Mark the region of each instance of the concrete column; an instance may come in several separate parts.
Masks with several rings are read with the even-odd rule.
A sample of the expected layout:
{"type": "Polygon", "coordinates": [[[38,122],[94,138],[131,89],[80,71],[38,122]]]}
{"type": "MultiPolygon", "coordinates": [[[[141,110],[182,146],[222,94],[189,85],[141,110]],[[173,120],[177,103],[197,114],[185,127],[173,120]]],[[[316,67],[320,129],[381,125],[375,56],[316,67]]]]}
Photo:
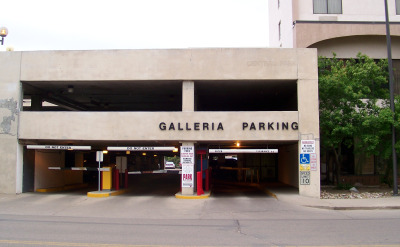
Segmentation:
{"type": "MultiPolygon", "coordinates": [[[[182,86],[182,111],[185,112],[194,112],[195,108],[194,104],[195,100],[194,87],[194,82],[192,81],[183,81],[182,86]]],[[[193,186],[191,187],[184,187],[181,180],[182,191],[182,195],[193,195],[195,191],[196,183],[196,165],[195,152],[194,148],[195,144],[194,142],[181,142],[182,146],[188,146],[193,147],[193,169],[191,169],[191,174],[193,181],[193,186]]],[[[182,161],[182,168],[185,169],[185,165],[182,161]]]]}
{"type": "MultiPolygon", "coordinates": [[[[301,195],[319,198],[320,196],[320,152],[319,129],[319,114],[318,91],[318,80],[298,80],[298,95],[299,103],[298,107],[299,115],[299,146],[298,159],[301,152],[301,140],[315,140],[315,151],[317,158],[317,171],[310,171],[310,185],[300,185],[301,182],[299,178],[299,194],[301,195]]],[[[300,169],[299,171],[300,164],[298,160],[298,166],[297,166],[299,177],[300,175],[300,169]]]]}
{"type": "Polygon", "coordinates": [[[21,106],[20,98],[20,74],[21,52],[0,52],[0,118],[0,155],[1,159],[0,166],[0,193],[19,193],[22,189],[22,161],[21,159],[22,149],[19,145],[17,135],[19,110],[21,106]]]}
{"type": "MultiPolygon", "coordinates": [[[[196,161],[195,144],[194,142],[182,142],[181,145],[182,147],[186,146],[189,147],[193,147],[193,169],[191,169],[191,173],[193,182],[193,186],[189,187],[184,187],[181,180],[182,191],[182,195],[193,195],[195,191],[196,183],[196,165],[195,163],[196,161]]],[[[188,170],[183,170],[185,169],[185,165],[184,162],[181,161],[182,164],[182,173],[187,173],[188,170]]],[[[181,154],[181,159],[182,160],[182,152],[181,154]]],[[[190,168],[190,166],[187,167],[190,168]]]]}
{"type": "Polygon", "coordinates": [[[182,86],[182,111],[185,112],[193,112],[195,109],[195,98],[194,81],[183,81],[182,86]]]}
{"type": "Polygon", "coordinates": [[[298,79],[297,84],[299,124],[299,135],[297,171],[299,177],[300,176],[300,163],[299,159],[301,151],[301,147],[300,140],[315,140],[315,151],[317,158],[317,170],[313,171],[310,171],[310,185],[301,185],[300,177],[299,180],[299,194],[305,196],[320,198],[320,146],[319,123],[319,109],[318,86],[318,66],[317,53],[316,49],[297,49],[298,63],[298,79]]]}

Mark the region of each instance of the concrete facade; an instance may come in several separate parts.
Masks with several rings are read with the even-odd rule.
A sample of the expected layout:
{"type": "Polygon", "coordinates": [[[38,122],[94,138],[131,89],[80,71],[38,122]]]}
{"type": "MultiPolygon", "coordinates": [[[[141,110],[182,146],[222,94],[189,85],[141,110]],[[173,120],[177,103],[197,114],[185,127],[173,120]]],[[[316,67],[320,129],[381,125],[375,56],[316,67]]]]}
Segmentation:
{"type": "MultiPolygon", "coordinates": [[[[21,193],[24,173],[23,149],[28,144],[52,144],[61,145],[67,143],[89,145],[108,142],[163,143],[175,142],[190,146],[200,142],[217,144],[236,141],[241,141],[261,145],[275,144],[283,146],[279,154],[279,180],[299,188],[300,195],[319,197],[320,192],[319,165],[319,127],[317,53],[315,49],[180,49],[176,50],[138,50],[7,52],[0,53],[1,72],[0,83],[0,113],[3,120],[1,127],[1,170],[6,171],[0,178],[0,193],[21,193]],[[115,86],[139,83],[147,88],[167,84],[172,81],[181,82],[181,111],[40,111],[41,107],[26,111],[22,111],[22,99],[24,95],[21,85],[25,86],[62,89],[64,85],[73,84],[77,89],[82,85],[91,84],[94,91],[97,85],[115,86]],[[206,84],[211,93],[213,85],[226,85],[226,94],[230,92],[229,85],[241,85],[246,82],[251,89],[253,80],[257,84],[276,85],[288,83],[295,85],[297,101],[295,110],[267,111],[197,111],[197,89],[206,84]],[[315,151],[318,157],[317,170],[310,172],[311,185],[299,185],[299,160],[300,140],[315,140],[315,151]],[[265,129],[269,122],[273,130],[265,129]]],[[[55,153],[35,156],[35,164],[51,155],[63,155],[55,153]]],[[[81,166],[82,157],[75,159],[77,166],[81,166]]],[[[34,176],[42,176],[43,172],[34,176]]]]}

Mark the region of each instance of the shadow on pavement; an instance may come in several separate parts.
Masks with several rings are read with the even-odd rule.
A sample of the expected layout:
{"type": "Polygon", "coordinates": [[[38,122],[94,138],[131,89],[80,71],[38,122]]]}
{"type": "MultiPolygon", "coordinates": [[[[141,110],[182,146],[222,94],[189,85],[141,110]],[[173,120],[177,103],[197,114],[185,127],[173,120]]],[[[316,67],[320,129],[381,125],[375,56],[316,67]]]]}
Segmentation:
{"type": "Polygon", "coordinates": [[[244,183],[232,182],[220,180],[214,180],[213,184],[212,185],[212,196],[217,197],[269,197],[269,196],[265,191],[262,186],[260,186],[257,184],[244,183]]]}

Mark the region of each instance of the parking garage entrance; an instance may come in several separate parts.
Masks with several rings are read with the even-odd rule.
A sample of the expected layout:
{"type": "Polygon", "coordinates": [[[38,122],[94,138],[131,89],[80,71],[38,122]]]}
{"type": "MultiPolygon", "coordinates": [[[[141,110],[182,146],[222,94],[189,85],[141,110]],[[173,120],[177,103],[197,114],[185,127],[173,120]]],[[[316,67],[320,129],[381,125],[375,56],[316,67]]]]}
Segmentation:
{"type": "Polygon", "coordinates": [[[81,189],[94,190],[98,190],[98,175],[99,167],[102,172],[108,169],[112,174],[114,180],[111,189],[121,188],[126,188],[134,183],[136,188],[141,185],[137,181],[143,181],[142,177],[146,177],[158,186],[157,190],[161,188],[171,187],[171,185],[162,184],[163,182],[173,184],[171,189],[176,193],[179,189],[179,162],[176,162],[179,158],[178,148],[171,146],[153,147],[155,146],[116,147],[112,146],[107,147],[93,146],[61,145],[52,144],[50,145],[26,145],[24,148],[24,171],[23,175],[24,185],[24,192],[35,191],[57,191],[68,190],[76,188],[81,189]],[[99,165],[96,155],[97,152],[104,152],[103,157],[99,165]],[[166,167],[166,163],[175,165],[166,167]]]}
{"type": "Polygon", "coordinates": [[[213,175],[216,179],[234,182],[241,182],[260,183],[260,181],[268,181],[272,182],[277,180],[278,164],[278,149],[209,149],[210,162],[210,166],[213,171],[213,175]]]}
{"type": "MultiPolygon", "coordinates": [[[[32,165],[32,173],[27,168],[24,174],[24,181],[32,181],[31,189],[27,187],[26,191],[37,191],[42,189],[65,188],[73,188],[77,185],[87,185],[87,187],[77,186],[78,189],[97,190],[98,174],[99,163],[96,159],[96,152],[104,149],[104,157],[100,168],[109,167],[113,173],[113,179],[112,190],[130,188],[130,195],[173,195],[181,190],[182,182],[182,167],[179,150],[176,146],[108,146],[101,148],[96,146],[56,145],[27,145],[23,163],[32,165]],[[173,163],[173,167],[165,165],[173,163]]],[[[232,149],[216,148],[212,145],[206,145],[202,144],[196,148],[195,168],[194,172],[209,169],[210,181],[210,188],[213,188],[216,194],[226,194],[227,186],[230,194],[245,190],[244,194],[255,192],[244,188],[266,182],[273,182],[278,180],[278,148],[267,149],[259,148],[238,148],[232,149]]],[[[194,182],[195,191],[197,181],[194,182]]],[[[205,174],[203,178],[205,184],[205,174]]]]}

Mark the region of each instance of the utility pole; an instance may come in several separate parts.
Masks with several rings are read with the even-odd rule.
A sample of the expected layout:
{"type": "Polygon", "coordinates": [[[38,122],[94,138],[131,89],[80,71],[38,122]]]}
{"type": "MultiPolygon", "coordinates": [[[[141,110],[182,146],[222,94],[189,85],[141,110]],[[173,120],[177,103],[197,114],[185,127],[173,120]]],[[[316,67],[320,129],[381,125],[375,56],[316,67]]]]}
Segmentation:
{"type": "MultiPolygon", "coordinates": [[[[384,0],[385,6],[386,28],[387,51],[388,55],[389,78],[390,98],[390,105],[394,120],[395,120],[395,116],[394,95],[394,84],[392,59],[391,48],[391,43],[390,30],[388,12],[388,5],[387,0],[384,0]]],[[[395,147],[396,140],[395,133],[395,128],[393,123],[392,126],[392,151],[393,173],[393,195],[396,196],[398,195],[397,176],[397,157],[395,147]]]]}

